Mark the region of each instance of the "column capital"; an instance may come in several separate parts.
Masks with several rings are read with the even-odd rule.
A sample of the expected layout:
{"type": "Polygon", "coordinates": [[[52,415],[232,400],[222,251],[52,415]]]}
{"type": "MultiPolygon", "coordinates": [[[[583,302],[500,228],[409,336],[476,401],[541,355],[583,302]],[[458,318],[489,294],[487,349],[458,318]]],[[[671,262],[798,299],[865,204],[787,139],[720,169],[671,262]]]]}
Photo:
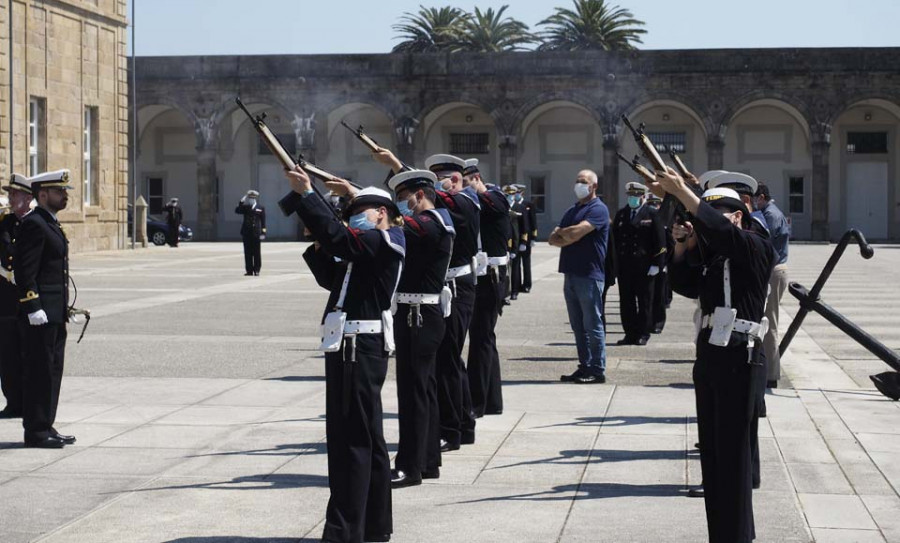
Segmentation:
{"type": "Polygon", "coordinates": [[[498,135],[498,143],[500,149],[515,149],[517,146],[517,135],[504,134],[506,135],[498,135]]]}
{"type": "Polygon", "coordinates": [[[196,148],[198,152],[206,150],[214,150],[218,147],[219,128],[214,116],[208,117],[198,117],[195,122],[196,148]]]}
{"type": "Polygon", "coordinates": [[[811,144],[814,146],[819,146],[830,147],[832,127],[830,124],[823,122],[819,122],[812,125],[810,134],[811,140],[811,144]]]}
{"type": "Polygon", "coordinates": [[[420,121],[416,118],[409,116],[403,116],[395,121],[393,127],[398,145],[401,146],[413,146],[415,134],[420,121]]]}
{"type": "Polygon", "coordinates": [[[295,136],[298,149],[303,150],[315,149],[316,123],[316,114],[313,113],[307,116],[295,115],[291,123],[295,136]]]}

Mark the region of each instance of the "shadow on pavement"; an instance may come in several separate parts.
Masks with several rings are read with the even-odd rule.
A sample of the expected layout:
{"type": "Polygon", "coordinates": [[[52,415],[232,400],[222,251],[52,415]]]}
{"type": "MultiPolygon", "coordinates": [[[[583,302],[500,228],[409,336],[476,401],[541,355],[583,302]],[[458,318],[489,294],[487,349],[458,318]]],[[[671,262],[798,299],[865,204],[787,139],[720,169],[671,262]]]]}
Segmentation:
{"type": "Polygon", "coordinates": [[[684,450],[657,450],[643,451],[594,449],[593,451],[585,449],[583,450],[570,450],[560,451],[557,457],[535,460],[525,460],[506,465],[487,468],[486,471],[512,468],[533,465],[553,464],[570,465],[583,464],[590,454],[592,463],[601,463],[646,460],[684,460],[689,453],[684,450]]]}
{"type": "Polygon", "coordinates": [[[555,501],[560,500],[569,501],[573,499],[571,493],[575,493],[575,500],[597,499],[625,497],[646,497],[687,496],[687,488],[683,485],[639,485],[612,483],[593,483],[579,484],[558,485],[549,490],[529,493],[485,498],[458,502],[458,504],[500,501],[513,501],[517,500],[534,501],[555,501]]]}
{"type": "Polygon", "coordinates": [[[163,543],[311,543],[318,542],[318,539],[314,539],[304,538],[300,539],[296,538],[263,538],[232,536],[207,536],[205,537],[186,537],[166,541],[163,543]]]}
{"type": "Polygon", "coordinates": [[[217,482],[209,482],[181,485],[172,485],[137,489],[133,492],[148,492],[166,490],[202,489],[235,490],[266,490],[323,487],[328,487],[328,476],[293,474],[271,474],[269,475],[260,475],[236,477],[230,480],[217,482]]]}
{"type": "Polygon", "coordinates": [[[572,426],[580,427],[589,426],[618,427],[630,426],[644,424],[675,424],[696,423],[696,417],[660,417],[638,416],[599,416],[595,417],[579,417],[571,422],[561,423],[535,427],[536,428],[548,428],[572,426]]]}
{"type": "Polygon", "coordinates": [[[265,378],[264,381],[273,381],[296,382],[323,382],[326,380],[324,375],[317,375],[315,376],[288,376],[265,378]]]}
{"type": "Polygon", "coordinates": [[[279,445],[273,448],[236,451],[216,452],[205,454],[191,455],[192,458],[203,457],[228,456],[246,455],[257,456],[293,456],[315,454],[325,454],[327,450],[326,442],[321,442],[279,445]]]}

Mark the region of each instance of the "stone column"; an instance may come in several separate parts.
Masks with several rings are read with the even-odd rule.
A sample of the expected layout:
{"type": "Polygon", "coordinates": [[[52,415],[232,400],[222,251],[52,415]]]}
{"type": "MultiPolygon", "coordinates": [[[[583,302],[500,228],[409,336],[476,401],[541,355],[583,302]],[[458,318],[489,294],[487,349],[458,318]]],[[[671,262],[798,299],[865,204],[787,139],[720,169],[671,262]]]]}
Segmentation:
{"type": "MultiPolygon", "coordinates": [[[[723,135],[716,134],[709,137],[707,141],[707,149],[708,161],[707,170],[719,170],[723,169],[724,161],[724,147],[725,143],[723,135]]],[[[699,172],[696,175],[698,176],[704,172],[699,172]]]]}
{"type": "Polygon", "coordinates": [[[604,197],[605,202],[613,213],[618,207],[619,197],[619,160],[617,154],[620,148],[618,139],[614,125],[612,131],[608,131],[603,134],[603,170],[600,184],[599,191],[604,197]]]}
{"type": "Polygon", "coordinates": [[[500,174],[499,178],[496,182],[501,185],[514,183],[518,183],[517,173],[517,158],[518,154],[517,137],[513,135],[499,135],[500,163],[500,174]]]}
{"type": "Polygon", "coordinates": [[[414,167],[416,161],[414,139],[419,121],[411,117],[403,117],[393,124],[397,143],[396,154],[397,158],[406,164],[414,167]]]}
{"type": "Polygon", "coordinates": [[[197,174],[198,208],[196,239],[203,241],[213,241],[217,239],[216,187],[217,169],[218,128],[215,123],[214,118],[198,118],[195,126],[197,138],[197,174]]]}
{"type": "Polygon", "coordinates": [[[826,241],[830,239],[829,222],[829,184],[830,170],[829,166],[831,126],[823,123],[811,135],[812,172],[811,187],[811,208],[812,212],[811,231],[812,239],[816,241],[826,241]]]}

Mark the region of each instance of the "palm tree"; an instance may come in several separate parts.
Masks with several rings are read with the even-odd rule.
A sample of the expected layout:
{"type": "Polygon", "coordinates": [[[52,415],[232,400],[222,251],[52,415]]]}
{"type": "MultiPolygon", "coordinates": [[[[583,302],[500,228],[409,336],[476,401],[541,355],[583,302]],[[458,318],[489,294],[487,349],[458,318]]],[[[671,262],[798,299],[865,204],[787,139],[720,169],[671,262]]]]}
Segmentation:
{"type": "Polygon", "coordinates": [[[522,46],[537,42],[537,38],[528,31],[527,25],[510,17],[503,18],[503,14],[509,6],[504,4],[496,13],[492,7],[483,12],[476,6],[475,12],[467,17],[462,24],[463,32],[459,37],[457,48],[459,50],[475,52],[494,52],[522,50],[522,46]]]}
{"type": "Polygon", "coordinates": [[[618,6],[611,6],[604,0],[573,0],[575,10],[556,8],[556,13],[539,23],[548,29],[540,35],[543,41],[538,50],[562,50],[567,51],[590,50],[630,50],[635,49],[634,43],[642,43],[640,36],[647,32],[643,28],[644,22],[634,18],[631,12],[618,6]]]}
{"type": "Polygon", "coordinates": [[[424,52],[451,51],[456,48],[463,24],[468,16],[461,9],[448,6],[440,8],[426,8],[420,5],[418,15],[407,12],[393,28],[399,34],[398,38],[404,40],[393,48],[393,52],[424,52]]]}

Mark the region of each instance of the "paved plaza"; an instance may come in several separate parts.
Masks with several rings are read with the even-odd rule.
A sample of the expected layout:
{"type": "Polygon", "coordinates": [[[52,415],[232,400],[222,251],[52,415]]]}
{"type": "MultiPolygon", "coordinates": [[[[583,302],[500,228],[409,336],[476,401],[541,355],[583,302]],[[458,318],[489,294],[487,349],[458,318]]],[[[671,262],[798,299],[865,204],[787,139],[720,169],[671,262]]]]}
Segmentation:
{"type": "MultiPolygon", "coordinates": [[[[317,326],[326,298],[301,259],[303,243],[264,243],[262,276],[244,277],[240,243],[185,243],[180,246],[73,256],[71,273],[78,287],[78,306],[90,308],[95,316],[82,343],[75,344],[81,326],[71,325],[57,429],[78,437],[78,444],[59,450],[23,449],[20,421],[0,421],[0,542],[96,543],[155,542],[201,543],[318,541],[328,496],[325,449],[323,356],[315,350],[317,326]]],[[[692,384],[691,301],[675,296],[665,332],[645,347],[609,347],[608,384],[583,386],[558,383],[559,375],[574,370],[574,342],[566,319],[556,249],[540,243],[534,255],[535,288],[507,309],[497,330],[504,377],[505,413],[478,420],[476,444],[445,455],[440,479],[393,492],[394,542],[705,542],[704,501],[686,497],[688,486],[700,483],[692,384]]],[[[888,367],[816,315],[809,316],[784,360],[785,385],[767,396],[769,418],[761,420],[762,488],[754,493],[758,542],[900,542],[900,405],[877,394],[867,377],[888,367]]],[[[894,349],[900,351],[900,288],[894,280],[900,267],[900,246],[877,246],[874,259],[865,261],[850,247],[823,292],[823,299],[894,349]]],[[[810,288],[834,246],[796,245],[791,248],[790,276],[810,288]]],[[[384,390],[386,436],[393,455],[397,443],[396,384],[392,366],[384,390]]],[[[610,292],[608,344],[621,338],[615,288],[610,292]]],[[[798,305],[786,294],[785,310],[793,315],[798,305]]]]}

